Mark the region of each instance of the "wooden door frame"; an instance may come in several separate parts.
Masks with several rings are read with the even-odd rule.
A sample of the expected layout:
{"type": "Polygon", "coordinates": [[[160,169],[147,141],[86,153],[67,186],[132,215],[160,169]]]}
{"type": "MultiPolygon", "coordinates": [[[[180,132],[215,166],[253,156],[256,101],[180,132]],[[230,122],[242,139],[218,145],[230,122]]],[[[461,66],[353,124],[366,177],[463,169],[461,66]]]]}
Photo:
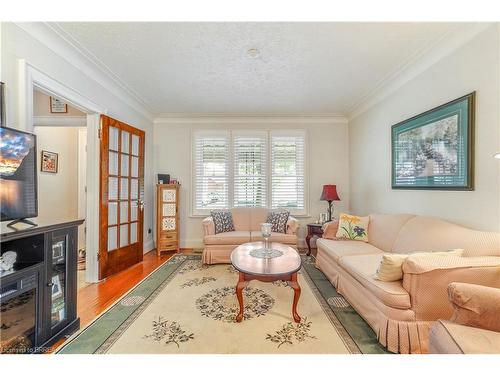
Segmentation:
{"type": "Polygon", "coordinates": [[[18,99],[19,109],[19,117],[22,128],[29,132],[33,132],[33,93],[35,89],[62,100],[81,111],[87,114],[87,175],[86,179],[87,191],[86,220],[87,229],[86,238],[87,255],[86,260],[86,281],[93,283],[98,282],[98,272],[99,266],[97,257],[99,242],[99,152],[100,146],[98,137],[99,133],[100,115],[107,113],[107,109],[97,104],[78,92],[56,80],[30,64],[25,59],[20,59],[18,63],[19,73],[20,94],[18,99]]]}

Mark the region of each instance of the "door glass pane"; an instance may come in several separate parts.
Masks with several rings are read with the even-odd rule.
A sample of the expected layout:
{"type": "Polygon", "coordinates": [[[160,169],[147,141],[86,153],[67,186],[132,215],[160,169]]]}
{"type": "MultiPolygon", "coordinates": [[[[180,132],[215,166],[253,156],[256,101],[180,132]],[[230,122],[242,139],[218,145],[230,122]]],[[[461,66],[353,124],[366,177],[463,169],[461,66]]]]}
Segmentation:
{"type": "Polygon", "coordinates": [[[136,221],[138,217],[138,201],[133,201],[129,202],[131,203],[131,221],[136,221]]]}
{"type": "Polygon", "coordinates": [[[129,156],[125,154],[121,154],[121,175],[124,176],[129,176],[129,156]]]}
{"type": "Polygon", "coordinates": [[[138,199],[138,179],[131,179],[131,194],[130,199],[138,199]]]}
{"type": "Polygon", "coordinates": [[[130,153],[129,146],[130,133],[122,130],[121,135],[121,152],[128,153],[130,153]]]}
{"type": "Polygon", "coordinates": [[[131,176],[134,177],[138,177],[138,157],[134,157],[134,156],[130,159],[132,160],[131,167],[131,176]]]}
{"type": "Polygon", "coordinates": [[[132,154],[138,156],[139,154],[139,136],[135,135],[132,135],[132,154]]]}
{"type": "Polygon", "coordinates": [[[121,178],[120,191],[120,199],[128,199],[128,179],[126,178],[121,178]]]}
{"type": "Polygon", "coordinates": [[[108,199],[113,200],[119,199],[118,198],[118,178],[114,177],[109,177],[108,180],[108,199]]]}
{"type": "Polygon", "coordinates": [[[54,327],[66,318],[66,300],[65,289],[66,285],[65,281],[66,275],[66,249],[67,243],[66,239],[56,241],[52,245],[52,278],[50,282],[52,283],[51,300],[51,326],[54,327]]]}
{"type": "Polygon", "coordinates": [[[117,228],[116,226],[114,227],[109,227],[108,230],[108,251],[111,251],[117,248],[117,228]]]}
{"type": "Polygon", "coordinates": [[[127,224],[125,224],[120,226],[120,247],[122,247],[128,245],[128,229],[129,225],[127,224]]]}
{"type": "Polygon", "coordinates": [[[109,202],[108,205],[108,225],[112,225],[117,224],[117,213],[118,203],[116,202],[109,202]]]}
{"type": "Polygon", "coordinates": [[[109,149],[112,150],[118,151],[118,143],[119,131],[117,128],[109,126],[109,149]]]}
{"type": "Polygon", "coordinates": [[[124,201],[120,202],[120,223],[123,223],[128,222],[128,201],[124,201]]]}
{"type": "Polygon", "coordinates": [[[117,175],[118,173],[118,154],[115,152],[109,151],[109,174],[112,175],[117,175]]]}
{"type": "Polygon", "coordinates": [[[130,226],[131,233],[130,234],[130,238],[131,244],[137,242],[137,223],[132,223],[130,226]]]}

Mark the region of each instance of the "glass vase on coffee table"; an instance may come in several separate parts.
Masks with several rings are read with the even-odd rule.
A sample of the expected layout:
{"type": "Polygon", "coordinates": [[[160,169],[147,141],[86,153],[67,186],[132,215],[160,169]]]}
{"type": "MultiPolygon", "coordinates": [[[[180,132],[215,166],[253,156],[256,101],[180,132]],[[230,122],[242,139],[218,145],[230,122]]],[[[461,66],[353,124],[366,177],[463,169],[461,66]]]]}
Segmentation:
{"type": "Polygon", "coordinates": [[[284,254],[282,251],[276,249],[272,249],[269,243],[270,238],[272,233],[272,223],[261,223],[261,233],[264,239],[264,247],[252,250],[249,254],[254,257],[258,258],[262,258],[266,259],[278,257],[284,254]]]}

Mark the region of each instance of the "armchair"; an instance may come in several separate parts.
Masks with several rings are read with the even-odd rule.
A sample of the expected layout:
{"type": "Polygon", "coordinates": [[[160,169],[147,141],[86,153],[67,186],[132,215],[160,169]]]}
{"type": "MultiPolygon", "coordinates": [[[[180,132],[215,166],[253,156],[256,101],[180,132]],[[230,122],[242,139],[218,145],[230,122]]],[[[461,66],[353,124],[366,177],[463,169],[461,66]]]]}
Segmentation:
{"type": "Polygon", "coordinates": [[[479,285],[454,282],[448,286],[448,297],[454,312],[450,320],[439,320],[431,326],[429,337],[429,352],[437,354],[445,354],[500,353],[500,302],[500,289],[479,285]]]}

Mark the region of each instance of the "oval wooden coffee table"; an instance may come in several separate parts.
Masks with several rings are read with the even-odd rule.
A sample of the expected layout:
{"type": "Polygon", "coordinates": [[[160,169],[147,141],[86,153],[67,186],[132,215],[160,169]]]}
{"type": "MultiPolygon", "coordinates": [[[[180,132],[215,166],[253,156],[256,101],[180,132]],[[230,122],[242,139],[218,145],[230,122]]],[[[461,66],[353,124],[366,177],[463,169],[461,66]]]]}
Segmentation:
{"type": "Polygon", "coordinates": [[[252,256],[250,252],[264,247],[264,242],[253,242],[243,244],[235,248],[231,254],[231,262],[234,267],[239,273],[239,280],[236,287],[236,294],[238,299],[240,310],[236,318],[237,323],[243,320],[244,303],[243,302],[243,290],[251,280],[256,280],[265,282],[284,281],[294,290],[294,295],[292,309],[292,315],[295,322],[299,323],[301,319],[296,310],[301,291],[300,285],[297,280],[297,273],[301,267],[301,259],[297,251],[289,246],[280,243],[272,242],[269,245],[271,249],[281,251],[283,255],[272,258],[261,258],[252,256]]]}

